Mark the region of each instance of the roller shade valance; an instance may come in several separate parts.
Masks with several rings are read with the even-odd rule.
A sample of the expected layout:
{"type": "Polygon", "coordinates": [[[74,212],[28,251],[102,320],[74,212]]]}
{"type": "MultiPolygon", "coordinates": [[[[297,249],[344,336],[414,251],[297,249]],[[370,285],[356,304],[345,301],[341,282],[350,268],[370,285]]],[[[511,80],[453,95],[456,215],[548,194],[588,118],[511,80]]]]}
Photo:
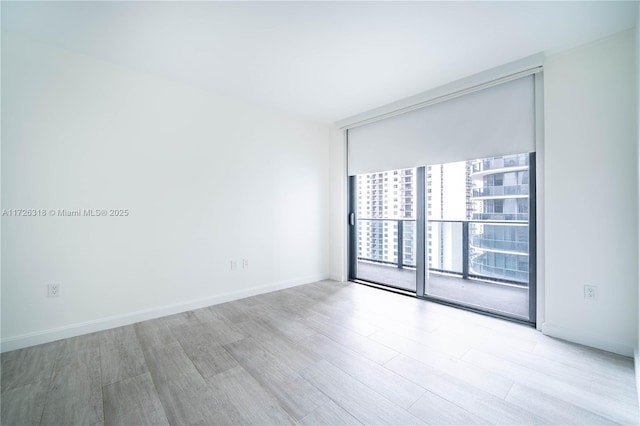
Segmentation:
{"type": "Polygon", "coordinates": [[[534,75],[529,75],[421,108],[357,127],[348,130],[348,174],[352,175],[412,167],[535,151],[535,118],[534,75]]]}

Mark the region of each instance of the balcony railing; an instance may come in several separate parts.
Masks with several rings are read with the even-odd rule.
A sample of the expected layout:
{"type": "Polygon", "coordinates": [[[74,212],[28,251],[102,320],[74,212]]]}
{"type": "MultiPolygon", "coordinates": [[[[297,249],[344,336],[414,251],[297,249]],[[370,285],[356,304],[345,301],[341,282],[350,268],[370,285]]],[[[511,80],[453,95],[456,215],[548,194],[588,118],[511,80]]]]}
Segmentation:
{"type": "Polygon", "coordinates": [[[529,214],[525,213],[473,213],[473,221],[483,221],[502,222],[506,221],[513,222],[524,222],[528,221],[529,214]]]}
{"type": "MultiPolygon", "coordinates": [[[[528,286],[528,222],[468,220],[462,221],[440,220],[428,220],[427,225],[428,242],[426,253],[429,270],[459,275],[464,279],[475,278],[528,286]],[[517,267],[527,266],[521,270],[517,267]]],[[[382,264],[393,265],[400,269],[416,267],[416,221],[412,219],[358,219],[358,260],[382,264]],[[368,238],[368,246],[363,238],[368,238]]]]}
{"type": "Polygon", "coordinates": [[[469,243],[473,248],[484,249],[488,249],[498,251],[514,253],[526,255],[528,253],[529,245],[527,241],[517,241],[501,239],[489,238],[486,237],[482,234],[474,234],[470,235],[469,243]]]}
{"type": "Polygon", "coordinates": [[[472,197],[482,197],[505,196],[510,196],[525,195],[525,196],[529,194],[529,184],[518,184],[520,185],[496,186],[492,186],[472,189],[472,197]]]}
{"type": "Polygon", "coordinates": [[[477,173],[485,171],[514,167],[529,166],[529,156],[525,154],[518,154],[520,155],[505,156],[483,159],[483,160],[472,163],[472,173],[477,173]]]}
{"type": "Polygon", "coordinates": [[[359,235],[359,247],[358,260],[365,260],[385,264],[395,265],[399,268],[410,267],[416,267],[415,259],[416,221],[412,219],[358,219],[359,235]],[[378,249],[375,257],[368,257],[366,251],[372,251],[373,246],[362,247],[360,238],[365,235],[371,241],[373,240],[377,243],[382,241],[382,250],[378,249]],[[361,253],[361,249],[366,253],[361,253]]]}

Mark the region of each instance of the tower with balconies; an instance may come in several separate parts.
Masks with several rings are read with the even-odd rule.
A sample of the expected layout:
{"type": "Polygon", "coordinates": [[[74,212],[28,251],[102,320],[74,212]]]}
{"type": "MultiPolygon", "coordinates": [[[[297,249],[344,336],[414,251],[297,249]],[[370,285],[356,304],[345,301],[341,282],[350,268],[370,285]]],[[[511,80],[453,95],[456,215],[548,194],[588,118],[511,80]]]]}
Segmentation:
{"type": "Polygon", "coordinates": [[[358,245],[358,257],[369,261],[388,263],[398,263],[397,256],[402,255],[402,264],[409,265],[415,265],[415,222],[414,218],[415,200],[415,169],[402,169],[361,175],[357,176],[356,184],[357,188],[357,208],[359,220],[358,245]],[[402,249],[398,248],[401,241],[402,249]]]}
{"type": "Polygon", "coordinates": [[[469,271],[471,275],[490,278],[514,284],[527,285],[529,280],[529,154],[519,154],[489,158],[468,162],[469,175],[472,185],[470,200],[473,212],[469,229],[469,271]]]}

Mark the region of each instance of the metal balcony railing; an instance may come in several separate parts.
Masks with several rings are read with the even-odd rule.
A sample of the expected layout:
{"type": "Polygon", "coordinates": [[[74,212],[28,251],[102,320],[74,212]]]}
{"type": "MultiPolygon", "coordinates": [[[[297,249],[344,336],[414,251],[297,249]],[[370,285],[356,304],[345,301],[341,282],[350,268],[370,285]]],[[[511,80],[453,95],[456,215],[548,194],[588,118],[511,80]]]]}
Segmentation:
{"type": "Polygon", "coordinates": [[[513,167],[529,166],[529,156],[525,154],[519,154],[517,155],[496,157],[484,159],[480,161],[472,162],[472,173],[478,173],[484,171],[494,170],[513,167]]]}
{"type": "Polygon", "coordinates": [[[374,239],[378,241],[382,240],[386,249],[386,254],[384,251],[378,252],[379,255],[374,258],[368,257],[359,251],[358,256],[358,260],[364,260],[384,264],[395,265],[399,268],[410,267],[416,267],[414,255],[415,251],[414,247],[416,239],[415,234],[416,232],[415,219],[358,219],[359,235],[365,234],[370,240],[374,239]],[[370,235],[375,232],[375,236],[370,235]]]}
{"type": "Polygon", "coordinates": [[[479,188],[472,188],[472,198],[481,197],[506,196],[529,195],[529,184],[518,184],[520,185],[496,186],[491,186],[479,188]]]}
{"type": "Polygon", "coordinates": [[[472,247],[482,249],[488,249],[513,253],[527,255],[529,247],[528,241],[517,241],[492,238],[488,238],[481,234],[479,235],[471,235],[469,242],[472,247]]]}
{"type": "Polygon", "coordinates": [[[473,221],[499,222],[524,222],[528,221],[529,214],[525,213],[473,213],[473,221]]]}
{"type": "MultiPolygon", "coordinates": [[[[460,275],[464,279],[475,278],[521,285],[528,285],[528,267],[520,271],[517,266],[528,265],[528,223],[524,221],[467,220],[463,221],[441,220],[428,220],[426,231],[429,235],[426,253],[429,271],[460,275]],[[488,260],[501,255],[504,259],[504,265],[489,264],[488,260]]],[[[416,221],[412,219],[358,219],[358,260],[381,264],[394,265],[399,268],[416,268],[416,221]],[[365,246],[364,235],[370,244],[365,246]]]]}

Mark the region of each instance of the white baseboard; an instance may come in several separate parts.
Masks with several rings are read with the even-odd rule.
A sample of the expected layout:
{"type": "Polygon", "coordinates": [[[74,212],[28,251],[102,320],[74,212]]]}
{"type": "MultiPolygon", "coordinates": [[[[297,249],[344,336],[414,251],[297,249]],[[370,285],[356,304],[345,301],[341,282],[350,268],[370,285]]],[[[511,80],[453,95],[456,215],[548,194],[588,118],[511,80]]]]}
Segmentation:
{"type": "Polygon", "coordinates": [[[335,275],[330,275],[329,278],[331,280],[339,282],[343,282],[346,281],[341,276],[335,275]]]}
{"type": "Polygon", "coordinates": [[[634,348],[630,345],[619,342],[608,340],[602,336],[589,334],[564,327],[547,323],[542,324],[541,329],[542,333],[549,336],[584,345],[625,356],[630,357],[634,357],[634,348]]]}
{"type": "Polygon", "coordinates": [[[117,315],[51,329],[33,332],[0,340],[0,352],[5,352],[76,336],[132,324],[139,322],[218,304],[279,290],[323,280],[329,278],[325,275],[319,275],[299,278],[294,280],[285,281],[267,284],[199,299],[195,299],[174,304],[151,308],[129,313],[117,315]]]}

